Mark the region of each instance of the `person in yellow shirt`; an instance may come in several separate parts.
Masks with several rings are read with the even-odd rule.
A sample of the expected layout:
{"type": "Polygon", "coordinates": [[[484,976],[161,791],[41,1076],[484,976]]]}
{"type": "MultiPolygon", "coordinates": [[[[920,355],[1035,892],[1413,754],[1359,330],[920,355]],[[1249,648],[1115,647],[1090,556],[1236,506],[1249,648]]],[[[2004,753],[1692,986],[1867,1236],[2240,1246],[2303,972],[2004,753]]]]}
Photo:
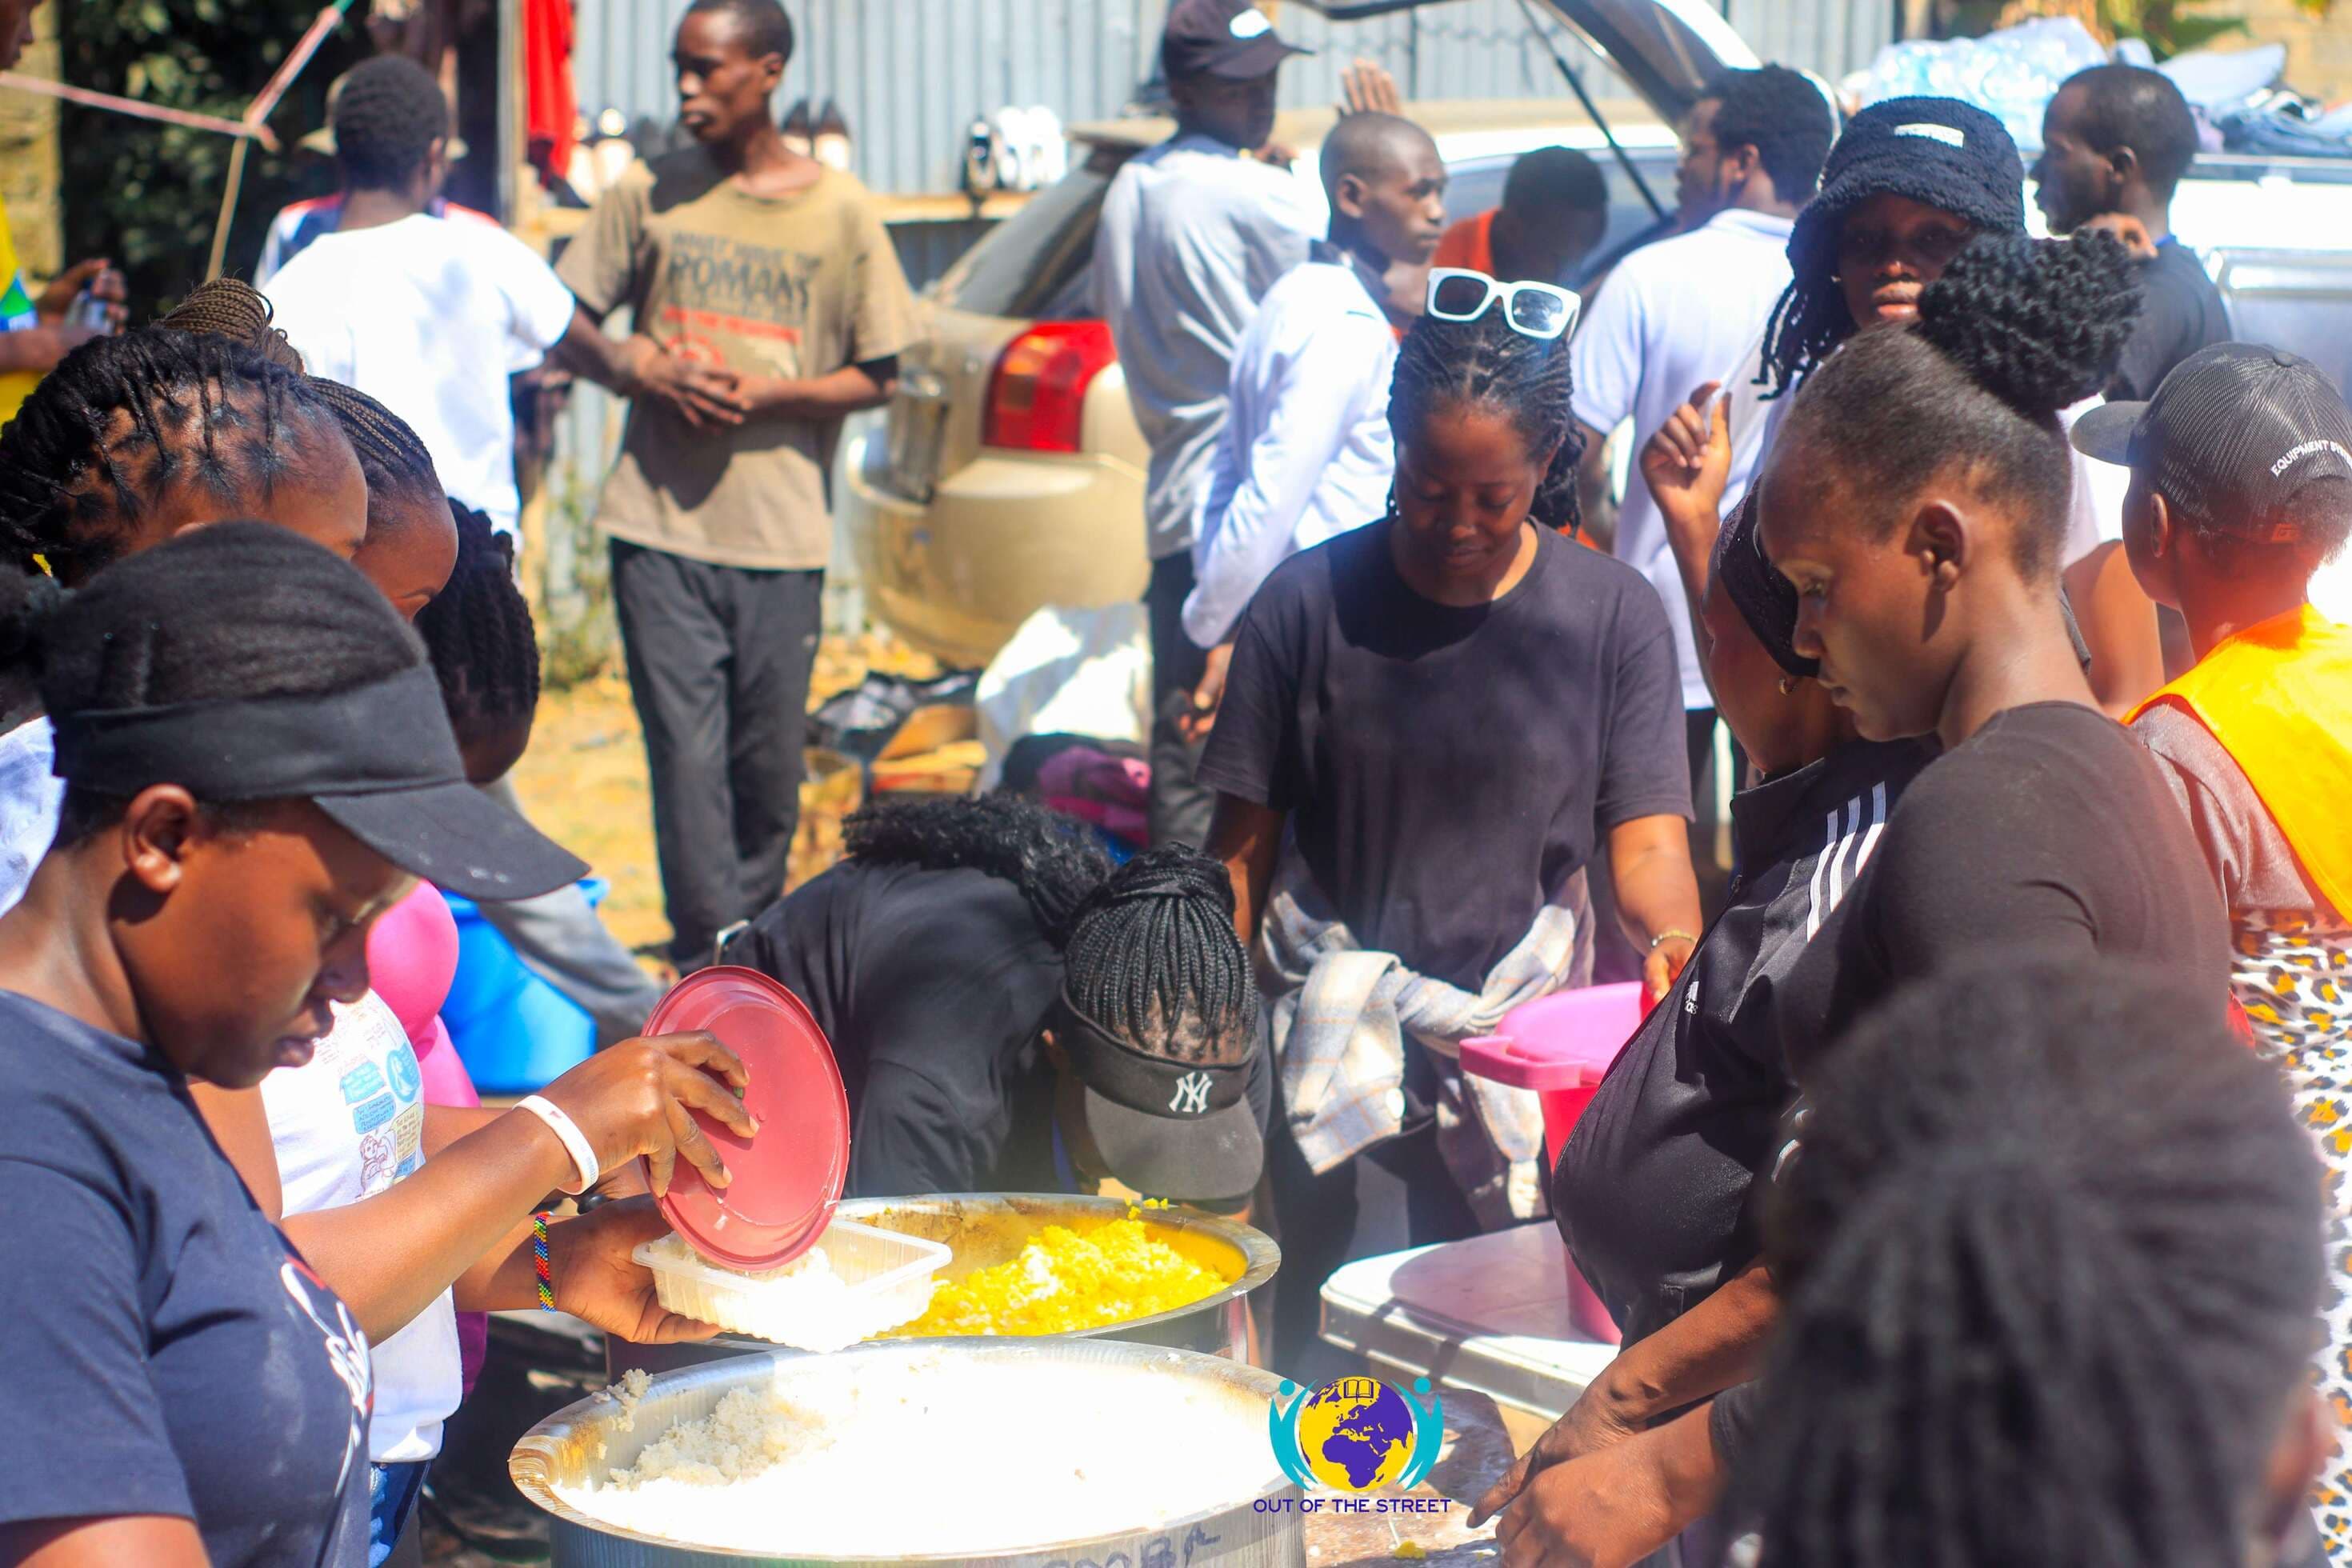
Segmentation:
{"type": "MultiPolygon", "coordinates": [[[[36,298],[29,291],[20,268],[4,204],[0,205],[0,426],[13,418],[26,395],[71,350],[89,339],[118,331],[122,321],[123,282],[106,258],[91,258],[69,268],[36,298]],[[79,324],[66,320],[72,304],[86,289],[107,308],[107,325],[79,324]]],[[[32,37],[32,19],[43,0],[0,0],[0,69],[15,68],[32,37]]]]}
{"type": "MultiPolygon", "coordinates": [[[[2123,539],[2132,570],[2151,598],[2182,613],[2200,662],[2135,712],[2131,729],[2158,758],[2225,898],[2232,933],[2231,988],[2259,1051],[2281,1068],[2331,1171],[2330,1275],[2338,1292],[2326,1313],[2330,1342],[2320,1362],[2320,1384],[2342,1424],[2352,1413],[2352,629],[2326,618],[2307,602],[2311,575],[2352,536],[2352,416],[2338,388],[2310,361],[2269,347],[2221,342],[2186,358],[2145,403],[2113,402],[2083,416],[2072,438],[2086,455],[2131,468],[2123,539]]],[[[2339,1449],[2317,1486],[2316,1512],[2333,1562],[2352,1562],[2352,1455],[2339,1449]]]]}

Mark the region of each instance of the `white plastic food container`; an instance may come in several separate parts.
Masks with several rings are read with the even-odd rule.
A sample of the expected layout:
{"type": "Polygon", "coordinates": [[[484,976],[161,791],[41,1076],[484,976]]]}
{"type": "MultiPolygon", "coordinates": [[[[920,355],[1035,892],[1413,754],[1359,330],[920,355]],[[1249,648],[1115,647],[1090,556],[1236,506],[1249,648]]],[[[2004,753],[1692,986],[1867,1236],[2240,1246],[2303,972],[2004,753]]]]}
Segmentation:
{"type": "Polygon", "coordinates": [[[654,1273],[658,1300],[665,1309],[725,1329],[821,1353],[839,1350],[919,1317],[929,1302],[935,1274],[952,1256],[943,1244],[835,1218],[809,1252],[780,1268],[751,1274],[710,1264],[675,1234],[639,1246],[631,1256],[654,1273]]]}

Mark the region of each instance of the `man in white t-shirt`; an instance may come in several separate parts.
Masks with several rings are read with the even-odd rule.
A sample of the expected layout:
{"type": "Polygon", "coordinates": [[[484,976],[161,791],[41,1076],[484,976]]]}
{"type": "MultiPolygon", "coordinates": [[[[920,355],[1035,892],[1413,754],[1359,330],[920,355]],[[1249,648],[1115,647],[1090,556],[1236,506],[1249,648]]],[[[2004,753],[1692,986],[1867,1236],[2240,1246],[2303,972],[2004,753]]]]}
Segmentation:
{"type": "Polygon", "coordinates": [[[333,127],[344,185],[337,229],[317,237],[271,279],[266,290],[280,325],[311,373],[365,391],[408,422],[425,445],[449,496],[488,515],[500,532],[515,532],[520,510],[509,376],[535,367],[578,327],[601,339],[551,267],[527,246],[494,225],[434,216],[432,207],[446,171],[449,112],[446,98],[429,72],[406,58],[384,55],[352,71],[334,104],[333,127]]]}
{"type": "MultiPolygon", "coordinates": [[[[1702,383],[1725,382],[1759,333],[1791,276],[1785,252],[1795,215],[1813,193],[1833,135],[1829,105],[1809,79],[1781,67],[1724,72],[1685,120],[1678,185],[1686,232],[1636,250],[1619,264],[1588,307],[1571,346],[1575,413],[1591,452],[1628,418],[1638,448],[1702,383]]],[[[1664,604],[1676,640],[1695,788],[1712,753],[1715,714],[1691,633],[1687,595],[1656,504],[1637,477],[1628,488],[1616,524],[1614,552],[1650,579],[1664,604]]],[[[1762,432],[1734,426],[1734,468],[1725,509],[1738,500],[1753,470],[1762,432]]]]}

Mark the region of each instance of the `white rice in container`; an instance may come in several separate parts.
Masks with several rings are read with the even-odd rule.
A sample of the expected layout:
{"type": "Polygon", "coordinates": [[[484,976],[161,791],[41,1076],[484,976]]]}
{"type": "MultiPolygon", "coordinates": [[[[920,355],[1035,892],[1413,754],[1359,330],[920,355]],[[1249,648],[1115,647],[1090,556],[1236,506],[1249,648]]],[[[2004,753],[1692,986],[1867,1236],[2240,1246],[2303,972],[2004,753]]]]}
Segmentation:
{"type": "Polygon", "coordinates": [[[1266,1438],[1264,1402],[1227,1384],[1160,1369],[968,1358],[936,1351],[892,1360],[783,1363],[790,1374],[772,1384],[729,1392],[708,1417],[675,1424],[596,1487],[557,1489],[564,1503],[602,1522],[685,1544],[805,1556],[983,1554],[1118,1535],[1241,1502],[1285,1484],[1266,1438]]]}

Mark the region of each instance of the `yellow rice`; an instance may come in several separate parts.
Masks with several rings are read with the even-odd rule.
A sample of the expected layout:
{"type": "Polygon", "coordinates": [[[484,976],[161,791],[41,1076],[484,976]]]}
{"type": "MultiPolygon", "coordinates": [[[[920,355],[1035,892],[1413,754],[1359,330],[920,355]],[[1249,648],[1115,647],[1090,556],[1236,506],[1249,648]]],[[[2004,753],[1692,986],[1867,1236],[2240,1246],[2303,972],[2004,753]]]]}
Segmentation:
{"type": "Polygon", "coordinates": [[[1229,1281],[1155,1237],[1141,1220],[1132,1216],[1107,1222],[1082,1233],[1062,1226],[1047,1226],[1012,1260],[937,1286],[924,1314],[882,1337],[1042,1335],[1095,1328],[1139,1319],[1191,1304],[1223,1289],[1229,1281]]]}

